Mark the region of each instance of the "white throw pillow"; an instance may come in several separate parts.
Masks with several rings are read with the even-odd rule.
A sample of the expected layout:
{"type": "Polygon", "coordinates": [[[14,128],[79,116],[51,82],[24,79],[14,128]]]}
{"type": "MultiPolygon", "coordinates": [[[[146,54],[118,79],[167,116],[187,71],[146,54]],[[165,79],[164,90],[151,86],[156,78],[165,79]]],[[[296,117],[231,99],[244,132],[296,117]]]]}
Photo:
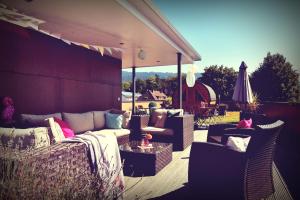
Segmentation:
{"type": "Polygon", "coordinates": [[[239,137],[229,136],[228,140],[226,145],[230,148],[239,152],[246,152],[247,147],[251,138],[250,136],[245,138],[239,137]]]}
{"type": "Polygon", "coordinates": [[[49,135],[50,129],[47,127],[40,127],[23,129],[15,128],[4,128],[0,127],[0,146],[3,146],[15,149],[35,149],[37,148],[50,146],[50,142],[49,135]]]}
{"type": "Polygon", "coordinates": [[[55,122],[53,117],[49,118],[45,120],[48,121],[51,131],[52,135],[51,141],[52,139],[54,143],[58,143],[62,141],[62,140],[66,138],[65,137],[62,130],[60,126],[57,122],[55,122]]]}

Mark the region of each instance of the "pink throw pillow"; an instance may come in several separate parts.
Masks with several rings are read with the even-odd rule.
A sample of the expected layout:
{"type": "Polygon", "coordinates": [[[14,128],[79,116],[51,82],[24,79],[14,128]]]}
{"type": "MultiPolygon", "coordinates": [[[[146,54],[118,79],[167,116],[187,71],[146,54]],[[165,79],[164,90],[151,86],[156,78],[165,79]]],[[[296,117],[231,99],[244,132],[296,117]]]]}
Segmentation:
{"type": "Polygon", "coordinates": [[[238,125],[237,124],[237,128],[251,128],[252,124],[252,119],[250,118],[249,120],[245,120],[245,119],[240,121],[238,125]]]}
{"type": "Polygon", "coordinates": [[[65,137],[66,138],[71,138],[75,136],[74,132],[67,123],[60,119],[54,117],[54,121],[58,123],[62,130],[65,137]]]}
{"type": "Polygon", "coordinates": [[[162,114],[164,115],[157,116],[157,120],[154,126],[155,127],[160,128],[164,128],[165,123],[166,119],[166,115],[162,114]]]}

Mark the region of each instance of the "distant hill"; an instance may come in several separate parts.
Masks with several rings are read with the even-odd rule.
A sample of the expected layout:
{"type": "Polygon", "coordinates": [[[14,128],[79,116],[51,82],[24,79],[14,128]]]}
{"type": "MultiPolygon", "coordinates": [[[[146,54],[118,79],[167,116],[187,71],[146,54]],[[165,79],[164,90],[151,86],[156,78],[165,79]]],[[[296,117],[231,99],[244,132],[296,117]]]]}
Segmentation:
{"type": "MultiPolygon", "coordinates": [[[[139,79],[145,80],[150,77],[155,75],[156,73],[160,78],[165,79],[171,77],[176,77],[177,75],[177,73],[165,72],[136,72],[136,78],[139,79]]],[[[122,71],[122,82],[127,81],[131,81],[132,79],[132,72],[122,71]]],[[[201,73],[196,73],[196,79],[202,75],[201,73]]]]}

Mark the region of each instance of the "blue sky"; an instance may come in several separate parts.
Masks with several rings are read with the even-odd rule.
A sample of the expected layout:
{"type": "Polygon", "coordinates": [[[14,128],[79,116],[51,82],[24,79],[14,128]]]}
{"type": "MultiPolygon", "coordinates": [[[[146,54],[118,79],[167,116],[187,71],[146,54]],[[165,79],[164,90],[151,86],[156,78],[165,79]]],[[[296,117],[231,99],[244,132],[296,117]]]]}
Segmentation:
{"type": "MultiPolygon", "coordinates": [[[[204,67],[217,64],[232,67],[238,70],[241,61],[245,61],[248,66],[248,71],[253,72],[259,65],[267,54],[267,52],[283,54],[294,67],[294,69],[300,70],[300,1],[273,1],[269,0],[255,1],[233,1],[229,0],[225,1],[217,0],[206,1],[176,0],[171,1],[163,0],[153,0],[154,4],[166,18],[201,55],[202,61],[196,63],[198,67],[198,72],[202,72],[204,67]]],[[[139,69],[136,71],[147,71],[176,72],[176,66],[172,67],[148,68],[139,69]]]]}

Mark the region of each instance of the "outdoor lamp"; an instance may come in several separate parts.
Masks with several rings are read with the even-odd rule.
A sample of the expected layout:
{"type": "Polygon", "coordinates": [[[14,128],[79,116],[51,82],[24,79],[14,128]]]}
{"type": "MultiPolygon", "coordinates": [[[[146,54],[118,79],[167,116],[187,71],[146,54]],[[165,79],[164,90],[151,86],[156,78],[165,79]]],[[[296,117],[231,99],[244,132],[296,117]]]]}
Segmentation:
{"type": "Polygon", "coordinates": [[[195,75],[192,71],[188,71],[187,74],[186,78],[186,82],[188,87],[193,87],[195,84],[195,75]]]}
{"type": "Polygon", "coordinates": [[[197,67],[193,66],[188,70],[186,78],[186,82],[188,87],[193,87],[195,84],[196,78],[195,76],[196,68],[197,67]]]}

